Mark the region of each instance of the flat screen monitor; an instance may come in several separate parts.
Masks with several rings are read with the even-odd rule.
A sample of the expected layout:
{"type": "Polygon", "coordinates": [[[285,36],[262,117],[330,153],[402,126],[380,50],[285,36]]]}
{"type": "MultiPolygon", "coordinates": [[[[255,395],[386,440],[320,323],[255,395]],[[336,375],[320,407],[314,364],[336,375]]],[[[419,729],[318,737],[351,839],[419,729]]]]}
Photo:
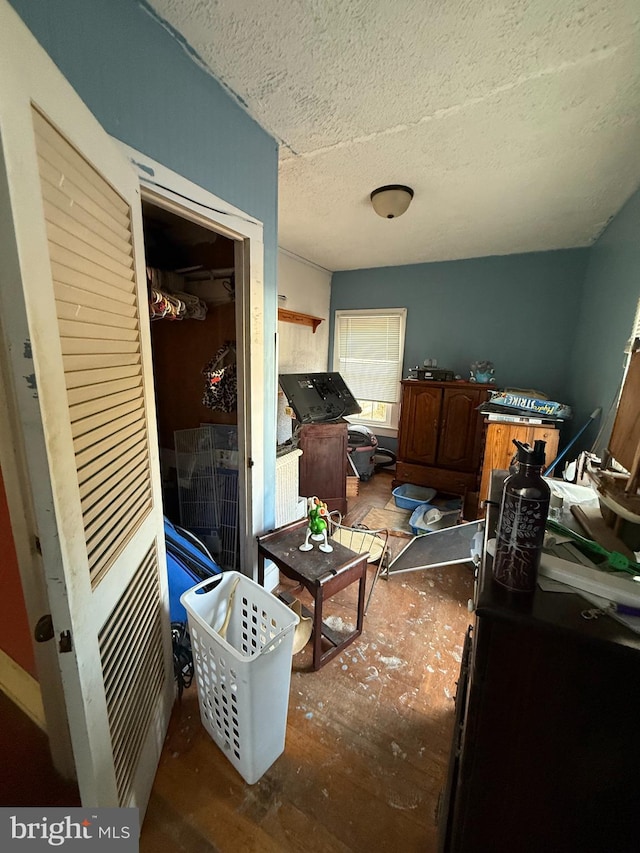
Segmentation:
{"type": "Polygon", "coordinates": [[[280,374],[279,383],[298,421],[302,423],[316,423],[339,420],[341,417],[361,413],[361,408],[349,390],[340,374],[336,372],[318,373],[280,374]]]}

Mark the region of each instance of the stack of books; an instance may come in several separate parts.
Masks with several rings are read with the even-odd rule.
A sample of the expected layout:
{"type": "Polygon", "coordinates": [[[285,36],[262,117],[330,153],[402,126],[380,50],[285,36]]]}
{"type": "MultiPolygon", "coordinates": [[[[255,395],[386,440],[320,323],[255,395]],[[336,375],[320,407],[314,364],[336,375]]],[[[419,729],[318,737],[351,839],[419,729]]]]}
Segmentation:
{"type": "Polygon", "coordinates": [[[568,405],[554,401],[541,399],[516,391],[491,391],[489,400],[480,407],[479,411],[487,416],[488,420],[528,424],[557,424],[572,417],[572,410],[568,405]]]}

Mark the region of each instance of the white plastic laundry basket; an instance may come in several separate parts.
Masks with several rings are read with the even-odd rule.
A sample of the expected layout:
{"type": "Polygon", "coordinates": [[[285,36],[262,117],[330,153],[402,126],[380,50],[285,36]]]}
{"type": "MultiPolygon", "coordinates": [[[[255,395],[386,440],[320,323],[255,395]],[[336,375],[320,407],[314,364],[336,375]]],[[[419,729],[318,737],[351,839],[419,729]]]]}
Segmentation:
{"type": "Polygon", "coordinates": [[[217,744],[248,784],[256,783],[284,750],[291,670],[293,635],[300,618],[275,596],[239,572],[230,571],[201,582],[184,593],[180,599],[187,612],[202,723],[217,744]],[[221,634],[233,588],[235,587],[225,637],[221,634]]]}

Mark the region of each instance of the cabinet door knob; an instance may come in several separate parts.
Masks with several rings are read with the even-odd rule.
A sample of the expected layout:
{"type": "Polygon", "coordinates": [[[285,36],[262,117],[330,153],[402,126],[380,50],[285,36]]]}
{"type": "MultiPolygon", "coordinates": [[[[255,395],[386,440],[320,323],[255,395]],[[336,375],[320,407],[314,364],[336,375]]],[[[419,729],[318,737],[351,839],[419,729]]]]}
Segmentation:
{"type": "Polygon", "coordinates": [[[51,614],[45,614],[39,618],[34,630],[34,639],[39,643],[43,643],[52,639],[55,634],[51,614]]]}

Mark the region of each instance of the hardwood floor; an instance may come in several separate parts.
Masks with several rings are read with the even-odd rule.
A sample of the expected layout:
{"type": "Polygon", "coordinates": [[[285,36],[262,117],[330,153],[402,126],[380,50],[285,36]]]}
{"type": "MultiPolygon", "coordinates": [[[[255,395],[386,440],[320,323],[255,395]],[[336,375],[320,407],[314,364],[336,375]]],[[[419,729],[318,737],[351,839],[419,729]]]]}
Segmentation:
{"type": "Polygon", "coordinates": [[[0,806],[80,806],[80,800],[76,785],[59,777],[53,766],[46,734],[4,694],[0,691],[0,806]]]}
{"type": "MultiPolygon", "coordinates": [[[[310,671],[310,647],[293,658],[285,752],[255,785],[247,786],[201,725],[194,686],[176,704],[141,833],[141,853],[224,853],[304,851],[314,853],[357,853],[361,851],[436,851],[436,809],[445,780],[453,722],[455,686],[464,636],[469,622],[467,607],[472,585],[472,569],[466,565],[403,574],[377,583],[361,636],[339,656],[317,672],[310,671]]],[[[0,749],[3,755],[2,804],[45,805],[53,795],[60,804],[75,804],[73,789],[65,788],[46,761],[46,740],[30,721],[15,723],[1,703],[0,749]],[[21,760],[5,762],[9,747],[21,760]],[[26,770],[36,760],[37,773],[26,770]]],[[[391,473],[382,471],[360,486],[360,496],[350,500],[348,520],[362,518],[369,507],[384,507],[391,495],[391,473]]],[[[355,586],[328,602],[326,615],[337,624],[355,619],[355,586]]]]}
{"type": "MultiPolygon", "coordinates": [[[[193,688],[175,709],[141,834],[142,853],[161,851],[236,853],[240,851],[313,851],[317,853],[355,853],[359,851],[436,851],[436,809],[445,780],[453,722],[454,698],[463,640],[469,622],[467,604],[472,585],[472,571],[467,565],[410,573],[378,581],[365,622],[364,633],[339,656],[317,672],[310,671],[310,648],[294,656],[285,751],[256,785],[247,786],[202,727],[193,688]]],[[[350,502],[347,520],[362,517],[370,506],[384,507],[391,495],[391,473],[382,471],[360,486],[360,496],[350,502]]],[[[355,613],[355,587],[329,601],[326,614],[336,623],[352,621],[355,613]]]]}

